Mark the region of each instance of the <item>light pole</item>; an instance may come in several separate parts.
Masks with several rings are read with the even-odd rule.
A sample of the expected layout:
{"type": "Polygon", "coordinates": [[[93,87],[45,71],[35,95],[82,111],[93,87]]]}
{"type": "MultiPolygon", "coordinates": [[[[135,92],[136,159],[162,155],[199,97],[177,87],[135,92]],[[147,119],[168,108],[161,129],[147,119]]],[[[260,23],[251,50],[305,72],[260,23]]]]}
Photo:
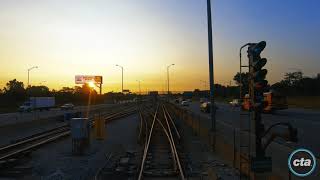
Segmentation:
{"type": "Polygon", "coordinates": [[[169,97],[169,68],[174,65],[176,64],[172,64],[168,66],[167,67],[167,93],[169,97]]]}
{"type": "Polygon", "coordinates": [[[29,87],[29,75],[31,70],[37,68],[38,68],[38,66],[34,66],[28,69],[28,78],[27,87],[29,87]]]}
{"type": "Polygon", "coordinates": [[[116,66],[120,67],[122,71],[122,94],[123,92],[123,66],[121,66],[117,64],[116,66]]]}
{"type": "Polygon", "coordinates": [[[216,123],[215,115],[214,96],[214,75],[213,70],[214,72],[213,61],[213,51],[212,32],[212,28],[211,9],[211,0],[207,0],[207,15],[208,33],[208,42],[209,60],[209,68],[210,92],[210,97],[211,107],[210,111],[211,115],[211,130],[213,134],[212,145],[213,143],[213,149],[215,149],[215,141],[216,123]]]}
{"type": "Polygon", "coordinates": [[[135,80],[138,82],[139,90],[139,95],[141,95],[141,87],[140,89],[141,85],[140,87],[141,80],[135,80]]]}

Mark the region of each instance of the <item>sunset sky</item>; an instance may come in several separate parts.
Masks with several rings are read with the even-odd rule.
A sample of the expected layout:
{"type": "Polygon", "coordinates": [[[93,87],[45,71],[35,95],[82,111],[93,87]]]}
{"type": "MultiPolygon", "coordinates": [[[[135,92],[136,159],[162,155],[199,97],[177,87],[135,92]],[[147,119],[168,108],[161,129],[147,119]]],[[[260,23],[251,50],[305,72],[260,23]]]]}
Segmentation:
{"type": "MultiPolygon", "coordinates": [[[[116,64],[122,65],[124,69],[124,88],[137,92],[138,86],[137,80],[142,80],[141,85],[142,90],[166,90],[166,67],[172,63],[176,64],[170,70],[171,89],[174,91],[191,90],[204,87],[199,80],[208,80],[208,56],[207,39],[206,0],[92,0],[88,1],[72,0],[0,0],[0,88],[4,87],[6,82],[15,78],[27,84],[27,69],[33,66],[40,66],[30,72],[30,81],[32,85],[44,84],[51,89],[58,89],[65,86],[74,87],[74,76],[79,74],[92,75],[100,75],[104,76],[103,92],[114,91],[121,91],[121,69],[116,64]]],[[[267,67],[269,71],[267,78],[271,84],[281,79],[285,72],[301,70],[308,76],[313,76],[320,72],[320,51],[319,47],[320,37],[320,0],[266,0],[262,1],[242,0],[212,0],[215,83],[228,84],[239,68],[239,47],[248,42],[257,42],[263,40],[267,41],[267,46],[262,55],[268,59],[267,67]]],[[[244,50],[243,56],[245,60],[246,55],[244,50]]]]}

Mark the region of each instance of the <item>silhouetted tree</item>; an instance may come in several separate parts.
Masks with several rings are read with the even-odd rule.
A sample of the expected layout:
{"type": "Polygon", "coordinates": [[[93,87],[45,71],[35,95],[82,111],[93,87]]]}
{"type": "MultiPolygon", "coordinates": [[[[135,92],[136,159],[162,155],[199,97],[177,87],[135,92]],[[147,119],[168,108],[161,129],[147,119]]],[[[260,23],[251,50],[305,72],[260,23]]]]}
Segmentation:
{"type": "Polygon", "coordinates": [[[284,83],[287,83],[287,85],[292,86],[299,82],[301,79],[302,81],[303,75],[304,74],[300,71],[296,71],[298,72],[292,72],[286,73],[284,79],[284,83]]]}
{"type": "Polygon", "coordinates": [[[239,87],[241,83],[242,85],[242,92],[243,90],[242,94],[244,94],[248,93],[249,89],[248,91],[249,87],[248,88],[249,80],[249,74],[248,72],[244,73],[241,73],[241,81],[243,82],[240,82],[240,73],[238,72],[234,77],[233,79],[239,87]]]}
{"type": "Polygon", "coordinates": [[[76,89],[68,87],[64,87],[60,90],[58,91],[60,92],[65,93],[69,93],[72,94],[76,91],[74,90],[76,89]]]}
{"type": "Polygon", "coordinates": [[[48,87],[44,86],[28,86],[26,90],[28,98],[29,97],[42,97],[51,96],[51,93],[48,87]]]}
{"type": "Polygon", "coordinates": [[[272,85],[271,88],[281,93],[286,95],[297,96],[311,96],[320,95],[320,77],[318,73],[317,76],[313,78],[307,77],[303,77],[303,73],[300,71],[296,71],[298,72],[292,72],[286,73],[283,80],[272,85]]]}
{"type": "Polygon", "coordinates": [[[6,83],[6,87],[4,87],[4,92],[6,99],[11,99],[12,101],[10,103],[13,101],[16,102],[23,101],[25,99],[26,91],[25,91],[23,82],[18,81],[15,79],[14,79],[6,83]]]}

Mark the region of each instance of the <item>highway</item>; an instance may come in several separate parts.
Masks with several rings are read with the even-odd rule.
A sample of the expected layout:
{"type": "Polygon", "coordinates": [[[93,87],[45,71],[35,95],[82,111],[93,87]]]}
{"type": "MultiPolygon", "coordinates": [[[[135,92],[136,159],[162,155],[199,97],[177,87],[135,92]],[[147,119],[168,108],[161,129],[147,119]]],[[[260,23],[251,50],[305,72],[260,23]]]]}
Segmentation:
{"type": "MultiPolygon", "coordinates": [[[[25,112],[18,112],[10,113],[0,114],[0,127],[8,125],[21,123],[28,122],[35,120],[43,119],[48,118],[59,116],[63,116],[66,112],[70,112],[72,113],[87,110],[87,106],[77,106],[72,110],[62,110],[59,108],[53,108],[48,111],[46,110],[41,111],[25,112]]],[[[114,104],[103,104],[99,105],[92,105],[89,110],[95,110],[100,108],[104,108],[112,106],[114,104]]]]}
{"type": "MultiPolygon", "coordinates": [[[[287,122],[291,123],[294,127],[298,129],[298,143],[294,146],[297,148],[306,148],[310,150],[318,157],[320,157],[320,142],[315,135],[319,134],[320,126],[320,111],[309,110],[305,109],[298,109],[290,109],[278,111],[274,114],[263,114],[262,119],[264,123],[266,128],[275,123],[282,122],[287,122]]],[[[239,128],[240,120],[240,109],[229,105],[225,103],[217,103],[218,109],[216,113],[216,118],[217,122],[222,122],[226,127],[235,128],[239,128]]],[[[210,117],[210,113],[204,113],[200,111],[200,102],[193,102],[188,106],[183,107],[188,109],[195,113],[199,114],[204,117],[205,120],[209,127],[211,127],[210,117]]],[[[293,144],[289,144],[280,140],[276,140],[279,142],[284,143],[289,146],[293,146],[293,144]]],[[[281,128],[277,128],[276,131],[280,130],[281,132],[281,128]]],[[[217,129],[218,131],[222,129],[217,129]]]]}

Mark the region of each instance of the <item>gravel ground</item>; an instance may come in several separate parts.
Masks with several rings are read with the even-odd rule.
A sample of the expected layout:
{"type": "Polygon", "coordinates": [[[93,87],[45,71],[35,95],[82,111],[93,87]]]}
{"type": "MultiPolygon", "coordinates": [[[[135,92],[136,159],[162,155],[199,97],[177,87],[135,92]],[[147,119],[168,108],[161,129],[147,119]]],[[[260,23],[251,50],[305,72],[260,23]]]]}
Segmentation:
{"type": "MultiPolygon", "coordinates": [[[[138,152],[141,148],[137,143],[137,128],[139,124],[139,118],[136,114],[128,117],[113,121],[106,126],[106,140],[95,140],[92,135],[90,149],[82,156],[75,156],[71,154],[72,146],[70,136],[64,139],[47,145],[31,153],[31,157],[27,159],[27,163],[23,164],[24,167],[33,167],[30,171],[22,177],[16,178],[25,180],[34,179],[48,180],[73,179],[77,180],[88,179],[93,179],[97,171],[105,165],[107,157],[112,153],[115,154],[120,152],[133,151],[138,152]]],[[[195,177],[189,179],[199,179],[199,174],[203,174],[205,180],[206,179],[208,166],[212,168],[219,178],[229,180],[239,179],[237,172],[235,169],[224,164],[222,160],[211,152],[206,144],[197,136],[193,135],[191,128],[187,127],[182,121],[178,121],[178,125],[180,128],[180,132],[183,137],[183,142],[184,152],[187,153],[189,159],[190,167],[195,175],[195,177]]],[[[37,125],[28,123],[23,126],[20,124],[18,128],[24,129],[22,128],[28,129],[28,132],[40,130],[42,131],[60,123],[59,121],[49,121],[51,122],[40,121],[37,125]],[[37,127],[42,127],[38,129],[37,127]]],[[[9,128],[4,128],[2,133],[11,133],[15,127],[14,126],[9,128]]],[[[27,134],[27,132],[21,131],[18,135],[27,134]]],[[[12,132],[12,137],[15,135],[12,132]]]]}
{"type": "MultiPolygon", "coordinates": [[[[53,117],[37,119],[31,121],[16,123],[18,124],[9,124],[4,126],[0,126],[0,147],[4,145],[8,144],[12,141],[19,139],[41,132],[57,127],[63,124],[63,118],[64,118],[61,114],[53,117]]],[[[112,107],[110,106],[106,108],[104,108],[104,110],[108,110],[112,107]]],[[[92,115],[95,110],[91,112],[92,115]]]]}
{"type": "Polygon", "coordinates": [[[178,125],[180,128],[180,132],[183,136],[183,144],[186,152],[188,152],[189,158],[191,162],[190,166],[194,172],[195,174],[199,173],[203,174],[205,180],[207,173],[207,169],[210,167],[221,180],[232,180],[239,179],[239,175],[236,169],[225,164],[221,158],[220,158],[211,151],[207,144],[200,139],[199,136],[194,135],[194,134],[191,128],[181,121],[178,121],[178,125]]]}
{"type": "Polygon", "coordinates": [[[23,177],[19,177],[18,179],[37,179],[46,180],[69,179],[81,180],[84,179],[93,179],[98,169],[103,166],[109,153],[113,153],[121,151],[133,150],[133,151],[137,149],[137,128],[139,121],[137,114],[125,118],[113,121],[106,126],[106,136],[105,140],[97,140],[91,135],[91,140],[90,149],[82,156],[72,156],[72,149],[71,138],[69,137],[57,142],[49,144],[31,153],[31,160],[23,166],[29,167],[28,166],[32,167],[32,171],[23,177]]]}

